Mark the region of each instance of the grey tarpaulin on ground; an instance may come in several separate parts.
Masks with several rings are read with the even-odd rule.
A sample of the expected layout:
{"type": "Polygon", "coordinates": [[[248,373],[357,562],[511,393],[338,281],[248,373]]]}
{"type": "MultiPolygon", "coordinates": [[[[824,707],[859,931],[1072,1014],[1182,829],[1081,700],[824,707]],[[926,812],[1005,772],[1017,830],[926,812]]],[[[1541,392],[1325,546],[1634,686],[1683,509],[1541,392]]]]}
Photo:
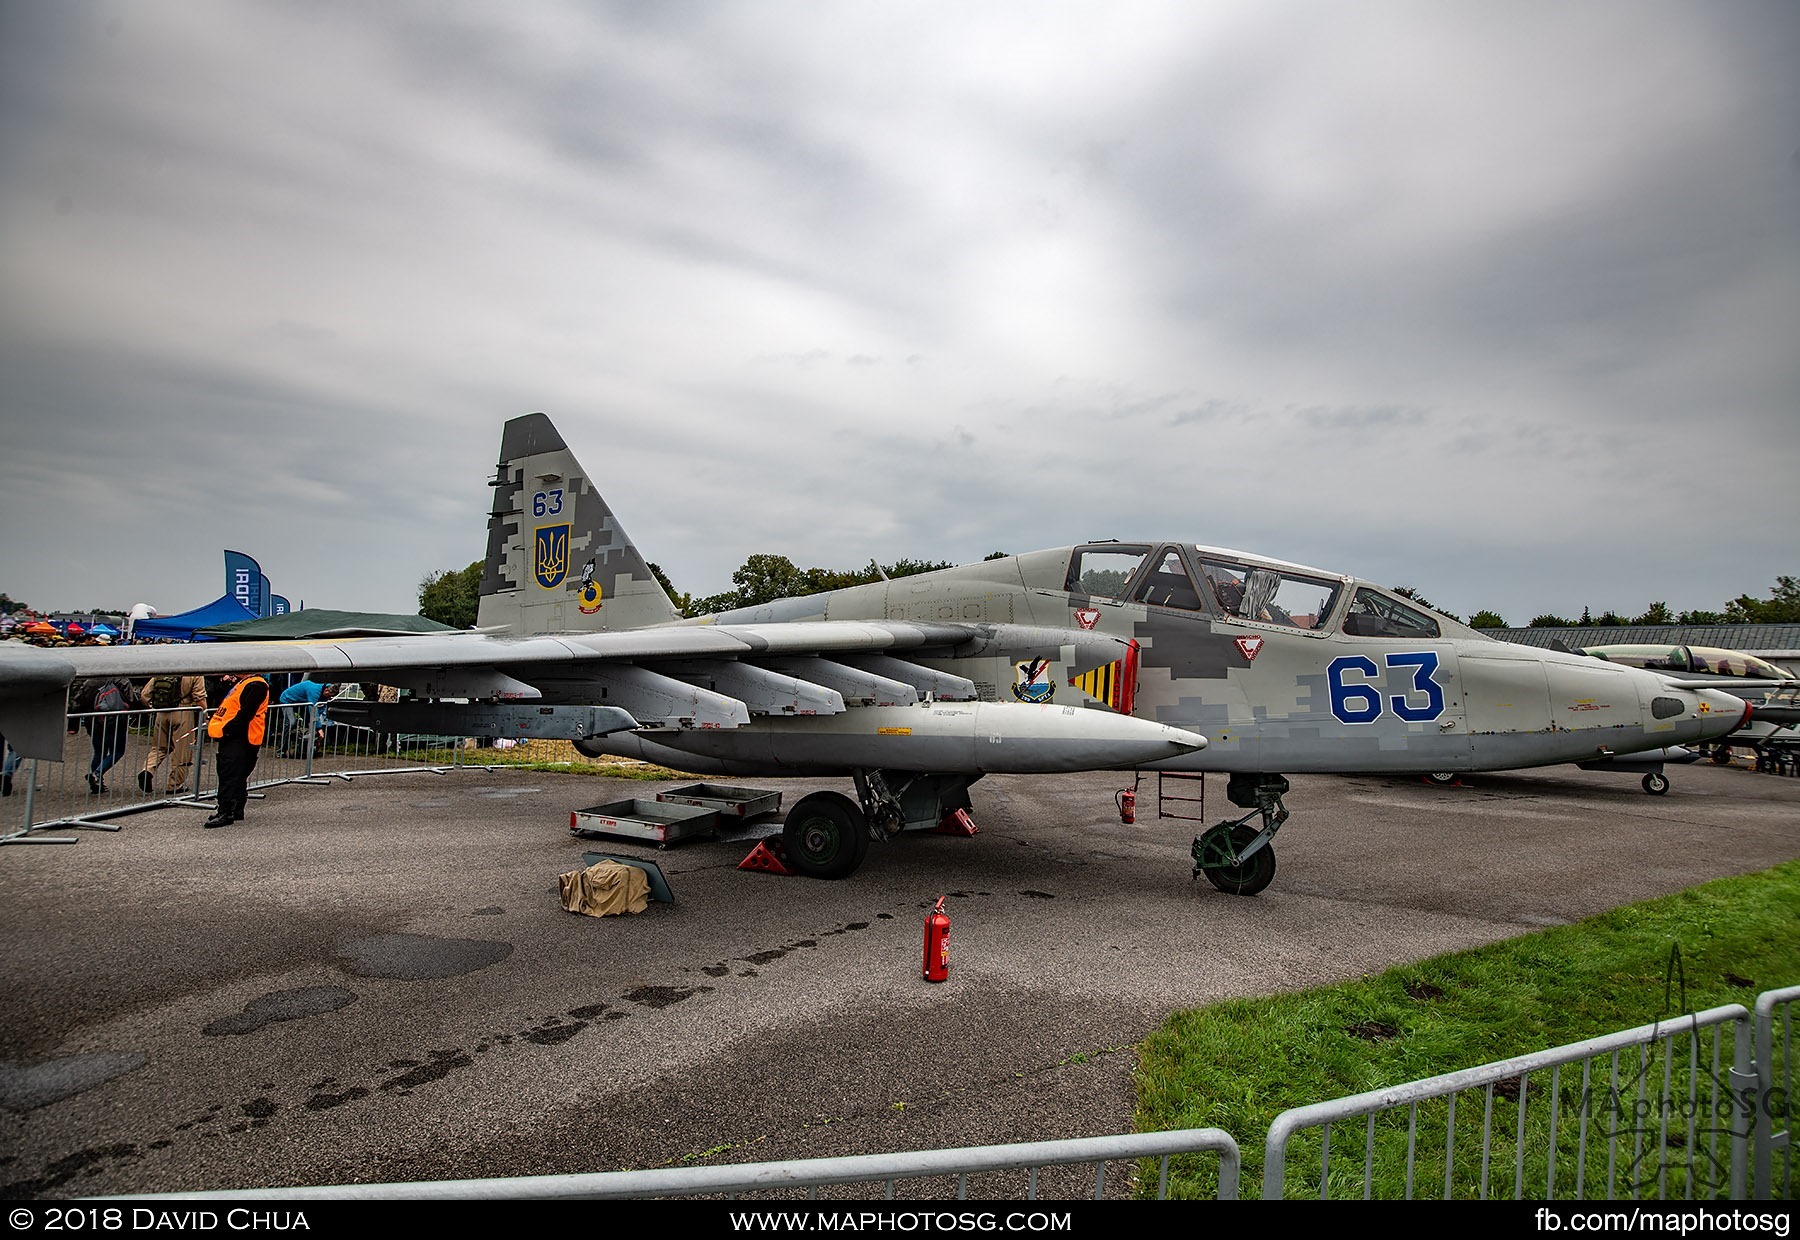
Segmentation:
{"type": "Polygon", "coordinates": [[[562,905],[568,911],[596,917],[641,912],[648,906],[650,885],[648,877],[642,870],[610,861],[601,861],[585,869],[572,871],[559,876],[562,905]]]}

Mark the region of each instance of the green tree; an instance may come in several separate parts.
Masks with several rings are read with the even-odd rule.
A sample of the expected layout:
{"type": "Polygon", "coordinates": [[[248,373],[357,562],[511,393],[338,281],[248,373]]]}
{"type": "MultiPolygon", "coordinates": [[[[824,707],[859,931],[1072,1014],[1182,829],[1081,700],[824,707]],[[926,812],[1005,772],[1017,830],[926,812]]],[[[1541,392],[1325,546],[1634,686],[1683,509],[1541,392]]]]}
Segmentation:
{"type": "Polygon", "coordinates": [[[1800,579],[1793,576],[1780,576],[1776,580],[1770,599],[1762,600],[1744,594],[1726,604],[1725,623],[1785,623],[1800,622],[1800,579]]]}
{"type": "Polygon", "coordinates": [[[1679,613],[1674,623],[1685,626],[1695,626],[1716,625],[1726,622],[1723,613],[1703,610],[1692,610],[1679,613]]]}
{"type": "Polygon", "coordinates": [[[1455,620],[1461,622],[1461,617],[1440,608],[1420,594],[1417,590],[1409,586],[1392,586],[1394,593],[1413,601],[1424,607],[1455,620]]]}
{"type": "Polygon", "coordinates": [[[484,565],[479,559],[462,570],[446,570],[431,573],[421,580],[419,592],[419,614],[457,629],[468,629],[476,623],[478,613],[479,587],[484,565]]]}
{"type": "Polygon", "coordinates": [[[1630,623],[1637,625],[1667,625],[1675,623],[1675,618],[1665,602],[1657,601],[1652,603],[1645,613],[1633,619],[1630,623]]]}
{"type": "Polygon", "coordinates": [[[1542,614],[1532,619],[1527,627],[1534,628],[1566,628],[1575,626],[1573,621],[1551,614],[1542,614]]]}
{"type": "MultiPolygon", "coordinates": [[[[889,578],[896,578],[921,574],[954,567],[951,561],[927,561],[908,559],[901,559],[892,564],[884,566],[884,570],[889,578]]],[[[1004,558],[1001,552],[984,557],[987,559],[1004,558]]]]}
{"type": "Polygon", "coordinates": [[[689,610],[695,600],[690,596],[675,589],[662,568],[654,562],[647,562],[647,568],[680,614],[684,616],[694,616],[706,613],[689,610]]]}
{"type": "Polygon", "coordinates": [[[1470,627],[1478,629],[1499,629],[1509,627],[1506,622],[1498,613],[1488,610],[1482,610],[1473,614],[1468,621],[1470,627]]]}
{"type": "Polygon", "coordinates": [[[820,567],[801,569],[785,556],[758,553],[750,556],[732,575],[734,589],[710,596],[696,597],[676,594],[665,582],[656,566],[650,566],[685,616],[694,617],[761,605],[782,598],[800,597],[953,567],[950,561],[928,561],[905,558],[884,566],[872,560],[861,570],[839,570],[820,567]]]}

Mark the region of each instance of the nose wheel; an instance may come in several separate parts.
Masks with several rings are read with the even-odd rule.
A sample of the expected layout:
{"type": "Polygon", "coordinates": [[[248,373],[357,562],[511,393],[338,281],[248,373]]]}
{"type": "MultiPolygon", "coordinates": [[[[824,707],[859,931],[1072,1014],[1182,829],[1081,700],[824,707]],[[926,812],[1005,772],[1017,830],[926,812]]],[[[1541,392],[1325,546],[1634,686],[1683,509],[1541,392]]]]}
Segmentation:
{"type": "Polygon", "coordinates": [[[1670,786],[1670,782],[1666,775],[1656,772],[1645,774],[1641,782],[1646,793],[1659,796],[1666,794],[1670,786]]]}
{"type": "Polygon", "coordinates": [[[1232,774],[1226,795],[1235,804],[1251,811],[1239,819],[1220,822],[1195,839],[1190,852],[1195,861],[1194,878],[1203,874],[1214,887],[1229,894],[1253,896],[1268,886],[1277,871],[1271,839],[1289,815],[1280,798],[1291,787],[1286,779],[1278,775],[1232,774]],[[1262,824],[1260,829],[1250,824],[1260,817],[1262,824]]]}

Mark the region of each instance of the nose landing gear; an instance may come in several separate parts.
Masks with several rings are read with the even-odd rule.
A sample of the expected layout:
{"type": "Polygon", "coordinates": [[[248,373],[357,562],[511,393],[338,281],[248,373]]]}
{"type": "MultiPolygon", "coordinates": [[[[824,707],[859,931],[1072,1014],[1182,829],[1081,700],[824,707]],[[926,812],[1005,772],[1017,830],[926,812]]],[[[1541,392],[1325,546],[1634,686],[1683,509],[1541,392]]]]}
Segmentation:
{"type": "Polygon", "coordinates": [[[1194,877],[1204,875],[1214,887],[1229,894],[1254,895],[1268,886],[1276,873],[1276,860],[1270,840],[1289,815],[1280,798],[1291,786],[1283,776],[1268,774],[1232,774],[1226,793],[1233,804],[1251,811],[1239,819],[1220,822],[1195,839],[1190,852],[1195,860],[1194,877]],[[1262,823],[1260,830],[1249,824],[1260,816],[1262,823]]]}

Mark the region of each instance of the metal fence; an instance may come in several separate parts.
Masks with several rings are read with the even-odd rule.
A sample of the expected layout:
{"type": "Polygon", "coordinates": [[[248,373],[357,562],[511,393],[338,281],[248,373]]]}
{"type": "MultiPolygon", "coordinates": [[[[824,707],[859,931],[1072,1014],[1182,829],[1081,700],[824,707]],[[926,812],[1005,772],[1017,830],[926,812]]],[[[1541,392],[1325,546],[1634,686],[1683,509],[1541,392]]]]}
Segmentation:
{"type": "MultiPolygon", "coordinates": [[[[191,708],[69,714],[62,760],[53,762],[6,753],[6,796],[0,800],[0,843],[75,843],[78,837],[40,835],[48,829],[119,830],[117,819],[133,813],[175,805],[210,811],[218,788],[213,743],[206,737],[201,713],[191,708]],[[183,746],[191,752],[191,764],[183,766],[183,746]]],[[[272,705],[268,708],[265,739],[250,786],[253,791],[283,784],[387,773],[491,766],[488,751],[469,738],[387,733],[330,723],[329,712],[308,704],[272,705]]]]}
{"type": "Polygon", "coordinates": [[[1792,1193],[1791,1006],[1800,993],[1799,988],[1763,994],[1753,1015],[1739,1004],[1728,1005],[1490,1064],[1282,1112],[1271,1126],[1266,1143],[1262,1192],[1265,1199],[1296,1195],[1414,1198],[1424,1192],[1446,1198],[1728,1200],[1792,1193]],[[1347,1156],[1333,1130],[1355,1119],[1347,1156]],[[1755,1151],[1755,1185],[1746,1183],[1752,1146],[1755,1151]]]}
{"type": "MultiPolygon", "coordinates": [[[[1236,1141],[1222,1130],[1209,1128],[1040,1142],[779,1162],[515,1178],[260,1189],[218,1193],[169,1195],[241,1200],[473,1200],[626,1199],[777,1194],[819,1201],[821,1188],[879,1184],[885,1200],[895,1199],[897,1186],[906,1183],[909,1199],[940,1196],[968,1200],[972,1186],[983,1200],[1041,1200],[1045,1172],[1053,1168],[1093,1168],[1081,1196],[1105,1197],[1108,1164],[1124,1161],[1127,1183],[1142,1159],[1159,1159],[1156,1199],[1167,1199],[1169,1158],[1211,1151],[1219,1156],[1218,1199],[1236,1199],[1241,1156],[1236,1141]]],[[[1074,1195],[1065,1182],[1057,1184],[1052,1199],[1072,1199],[1074,1195]]]]}
{"type": "Polygon", "coordinates": [[[1754,1001],[1753,1044],[1756,1100],[1753,1136],[1754,1166],[1754,1197],[1760,1201],[1772,1198],[1794,1199],[1800,1192],[1794,1177],[1794,1154],[1792,1140],[1795,1096],[1793,1086],[1793,1005],[1800,1000],[1800,986],[1764,992],[1754,1001]]]}

